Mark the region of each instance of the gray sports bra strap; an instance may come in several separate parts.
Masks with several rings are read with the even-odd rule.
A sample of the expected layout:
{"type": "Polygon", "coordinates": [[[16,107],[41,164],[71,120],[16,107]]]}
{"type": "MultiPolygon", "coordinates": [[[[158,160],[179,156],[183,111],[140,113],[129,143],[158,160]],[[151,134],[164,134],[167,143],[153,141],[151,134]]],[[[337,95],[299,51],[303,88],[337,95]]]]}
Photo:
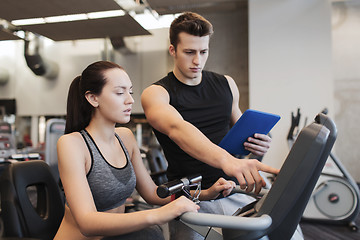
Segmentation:
{"type": "Polygon", "coordinates": [[[115,133],[115,135],[119,142],[126,156],[127,161],[130,161],[130,156],[127,149],[126,148],[123,142],[120,137],[119,137],[117,133],[115,133]]]}

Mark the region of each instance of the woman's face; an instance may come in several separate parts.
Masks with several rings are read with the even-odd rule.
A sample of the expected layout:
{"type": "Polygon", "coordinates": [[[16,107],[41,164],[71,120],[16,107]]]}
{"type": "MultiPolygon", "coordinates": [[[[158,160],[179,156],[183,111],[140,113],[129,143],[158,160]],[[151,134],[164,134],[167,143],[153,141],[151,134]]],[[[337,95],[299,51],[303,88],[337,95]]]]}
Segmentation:
{"type": "Polygon", "coordinates": [[[113,68],[105,71],[104,74],[106,81],[106,83],[101,93],[98,97],[98,106],[97,110],[102,116],[110,121],[118,123],[126,123],[130,121],[131,110],[134,102],[132,95],[133,94],[131,81],[129,77],[125,71],[121,69],[117,68],[113,68]]]}

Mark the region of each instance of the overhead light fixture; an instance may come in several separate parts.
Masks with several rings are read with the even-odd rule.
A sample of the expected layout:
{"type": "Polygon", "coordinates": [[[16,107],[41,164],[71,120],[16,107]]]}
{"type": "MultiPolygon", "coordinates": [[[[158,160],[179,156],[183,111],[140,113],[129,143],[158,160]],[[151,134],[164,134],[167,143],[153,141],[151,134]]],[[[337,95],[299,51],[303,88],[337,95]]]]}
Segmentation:
{"type": "Polygon", "coordinates": [[[146,8],[143,13],[137,14],[133,12],[129,12],[129,13],[143,28],[147,30],[165,28],[169,28],[172,22],[179,14],[175,14],[159,15],[155,12],[155,13],[150,11],[146,8]]]}
{"type": "Polygon", "coordinates": [[[25,31],[20,30],[12,33],[15,34],[17,36],[22,39],[25,39],[26,35],[25,31]]]}
{"type": "Polygon", "coordinates": [[[65,22],[76,21],[89,19],[88,18],[86,14],[71,14],[73,15],[67,15],[57,16],[45,17],[44,19],[46,24],[47,23],[54,23],[65,22]]]}
{"type": "Polygon", "coordinates": [[[11,24],[15,26],[36,25],[40,24],[53,23],[68,22],[95,19],[107,18],[123,16],[127,13],[133,17],[144,29],[149,30],[163,28],[169,28],[171,23],[179,14],[174,14],[160,15],[145,4],[140,4],[132,0],[115,0],[124,10],[115,10],[75,14],[55,16],[46,17],[40,18],[20,19],[11,21],[11,24]]]}
{"type": "Polygon", "coordinates": [[[67,22],[84,20],[93,19],[106,18],[123,16],[126,14],[125,11],[121,10],[110,10],[112,11],[91,12],[92,13],[75,14],[67,15],[55,16],[40,18],[22,19],[10,21],[12,22],[10,23],[16,26],[32,25],[41,24],[52,23],[67,22]]]}
{"type": "Polygon", "coordinates": [[[121,8],[127,10],[125,11],[130,11],[138,7],[140,4],[133,0],[115,0],[115,1],[121,8]]]}
{"type": "Polygon", "coordinates": [[[11,21],[12,24],[16,26],[23,25],[27,25],[42,24],[46,23],[44,18],[32,18],[30,19],[25,19],[15,20],[11,21]]]}
{"type": "Polygon", "coordinates": [[[169,28],[172,22],[179,14],[174,14],[162,15],[160,16],[156,11],[152,10],[147,1],[135,0],[115,0],[119,6],[128,12],[144,29],[148,30],[164,28],[169,28]]]}
{"type": "Polygon", "coordinates": [[[96,12],[88,13],[86,14],[89,19],[95,19],[104,18],[115,17],[124,16],[126,14],[125,11],[121,10],[111,10],[113,11],[108,11],[96,12]]]}

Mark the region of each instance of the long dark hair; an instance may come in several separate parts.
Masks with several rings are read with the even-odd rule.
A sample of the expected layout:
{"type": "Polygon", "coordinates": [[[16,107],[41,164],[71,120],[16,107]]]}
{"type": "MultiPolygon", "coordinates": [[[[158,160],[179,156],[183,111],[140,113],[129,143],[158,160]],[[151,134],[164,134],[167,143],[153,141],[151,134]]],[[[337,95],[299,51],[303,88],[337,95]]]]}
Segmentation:
{"type": "Polygon", "coordinates": [[[178,35],[182,32],[188,33],[188,34],[201,37],[209,35],[210,37],[213,33],[213,27],[211,23],[206,19],[200,15],[196,13],[190,12],[185,12],[179,16],[174,20],[173,21],[170,27],[169,35],[170,39],[170,43],[176,48],[179,41],[179,39],[178,35]]]}
{"type": "Polygon", "coordinates": [[[89,65],[82,73],[81,76],[77,76],[72,82],[69,88],[68,96],[67,101],[67,110],[66,121],[65,134],[82,130],[89,124],[94,110],[94,107],[89,103],[85,97],[85,94],[88,92],[92,93],[96,95],[100,95],[107,81],[104,75],[104,72],[109,69],[118,68],[123,70],[123,68],[117,64],[111,62],[105,61],[99,61],[89,65]]]}

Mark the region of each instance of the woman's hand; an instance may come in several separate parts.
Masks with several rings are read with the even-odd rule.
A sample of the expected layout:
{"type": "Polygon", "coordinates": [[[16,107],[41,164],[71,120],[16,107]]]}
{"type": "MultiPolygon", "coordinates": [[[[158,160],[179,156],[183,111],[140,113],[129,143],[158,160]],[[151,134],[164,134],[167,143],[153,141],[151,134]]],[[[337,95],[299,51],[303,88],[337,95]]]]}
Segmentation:
{"type": "Polygon", "coordinates": [[[230,180],[229,181],[224,179],[225,178],[219,178],[209,189],[203,190],[202,190],[200,195],[199,200],[203,201],[204,200],[210,200],[215,199],[221,194],[225,197],[229,195],[234,187],[236,186],[235,182],[234,182],[230,180]]]}
{"type": "Polygon", "coordinates": [[[184,196],[181,196],[175,200],[157,209],[159,214],[156,215],[158,218],[157,224],[162,224],[166,223],[171,220],[174,219],[179,216],[186,212],[196,212],[198,211],[200,207],[195,203],[189,199],[184,196]]]}

